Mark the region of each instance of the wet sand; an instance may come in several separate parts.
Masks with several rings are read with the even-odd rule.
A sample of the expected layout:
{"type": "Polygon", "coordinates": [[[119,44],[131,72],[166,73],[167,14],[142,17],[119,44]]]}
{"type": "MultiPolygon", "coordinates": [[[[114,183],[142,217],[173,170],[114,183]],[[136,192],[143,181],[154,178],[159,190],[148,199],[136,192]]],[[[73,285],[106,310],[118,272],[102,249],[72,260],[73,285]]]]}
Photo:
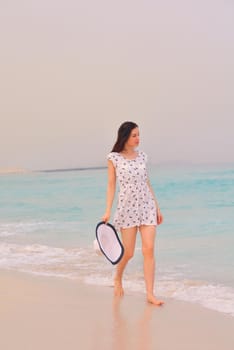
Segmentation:
{"type": "Polygon", "coordinates": [[[0,348],[6,350],[63,350],[67,349],[86,350],[163,350],[175,349],[182,350],[222,350],[232,350],[234,342],[234,318],[230,316],[206,309],[194,304],[165,299],[166,303],[163,307],[155,307],[146,303],[142,295],[127,294],[121,299],[113,297],[113,289],[109,287],[100,287],[82,284],[75,281],[45,277],[13,272],[0,271],[1,288],[0,309],[0,327],[1,331],[0,348]]]}

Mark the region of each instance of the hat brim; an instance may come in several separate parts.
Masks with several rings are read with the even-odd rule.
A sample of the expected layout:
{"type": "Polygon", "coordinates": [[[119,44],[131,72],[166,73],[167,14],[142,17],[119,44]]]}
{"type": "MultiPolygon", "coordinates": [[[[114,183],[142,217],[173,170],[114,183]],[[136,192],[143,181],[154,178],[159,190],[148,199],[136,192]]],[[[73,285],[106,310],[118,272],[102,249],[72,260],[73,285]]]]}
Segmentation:
{"type": "Polygon", "coordinates": [[[109,223],[101,222],[99,222],[96,227],[96,238],[101,251],[108,260],[114,265],[118,263],[121,259],[124,253],[124,248],[113,225],[109,223]]]}

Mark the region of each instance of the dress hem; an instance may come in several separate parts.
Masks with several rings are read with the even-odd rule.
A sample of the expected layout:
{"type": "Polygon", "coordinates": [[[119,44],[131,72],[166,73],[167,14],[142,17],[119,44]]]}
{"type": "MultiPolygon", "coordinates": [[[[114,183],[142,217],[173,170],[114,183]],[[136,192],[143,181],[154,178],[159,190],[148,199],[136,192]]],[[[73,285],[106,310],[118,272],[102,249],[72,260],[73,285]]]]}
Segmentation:
{"type": "Polygon", "coordinates": [[[142,223],[138,225],[121,226],[114,225],[114,227],[118,230],[131,228],[136,227],[139,229],[139,227],[144,226],[153,226],[157,227],[159,225],[156,223],[142,223]]]}

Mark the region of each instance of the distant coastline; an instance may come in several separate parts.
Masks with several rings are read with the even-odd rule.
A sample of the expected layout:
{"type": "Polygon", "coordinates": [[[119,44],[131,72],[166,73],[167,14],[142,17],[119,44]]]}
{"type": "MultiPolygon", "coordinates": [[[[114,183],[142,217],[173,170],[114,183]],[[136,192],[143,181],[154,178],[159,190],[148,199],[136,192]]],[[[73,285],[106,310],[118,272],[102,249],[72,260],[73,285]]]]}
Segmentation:
{"type": "Polygon", "coordinates": [[[39,170],[36,172],[47,172],[45,173],[52,172],[65,172],[76,171],[93,170],[97,170],[106,169],[106,166],[97,166],[93,167],[83,167],[71,168],[67,168],[51,169],[39,170]]]}
{"type": "Polygon", "coordinates": [[[18,168],[0,168],[0,175],[15,174],[22,174],[32,172],[28,170],[27,169],[19,168],[18,168]]]}
{"type": "Polygon", "coordinates": [[[78,171],[93,170],[97,170],[106,169],[106,166],[97,166],[93,167],[85,167],[67,168],[50,169],[38,170],[29,170],[21,168],[0,168],[0,175],[22,174],[33,173],[40,173],[67,172],[78,171]]]}
{"type": "MultiPolygon", "coordinates": [[[[79,171],[96,170],[100,170],[107,169],[107,166],[88,166],[84,167],[80,167],[64,168],[46,169],[42,169],[34,170],[21,168],[17,167],[5,168],[0,168],[0,175],[22,174],[39,173],[47,173],[66,172],[79,171]]],[[[170,162],[149,163],[149,166],[157,166],[158,168],[163,167],[161,168],[176,167],[174,166],[181,167],[185,166],[200,167],[202,168],[207,167],[217,167],[234,166],[234,162],[211,162],[207,163],[203,162],[197,162],[199,163],[193,162],[172,161],[170,162]]]]}

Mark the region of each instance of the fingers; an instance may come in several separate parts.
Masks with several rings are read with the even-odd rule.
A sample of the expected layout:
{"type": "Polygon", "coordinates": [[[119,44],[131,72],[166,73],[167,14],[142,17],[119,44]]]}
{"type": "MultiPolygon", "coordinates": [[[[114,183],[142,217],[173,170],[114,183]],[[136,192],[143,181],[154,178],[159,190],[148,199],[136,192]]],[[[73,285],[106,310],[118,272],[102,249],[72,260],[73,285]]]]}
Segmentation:
{"type": "Polygon", "coordinates": [[[158,225],[162,224],[163,220],[163,218],[162,214],[158,214],[157,217],[157,221],[158,225]]]}
{"type": "Polygon", "coordinates": [[[106,223],[109,221],[109,216],[105,215],[102,217],[102,221],[106,223]]]}

